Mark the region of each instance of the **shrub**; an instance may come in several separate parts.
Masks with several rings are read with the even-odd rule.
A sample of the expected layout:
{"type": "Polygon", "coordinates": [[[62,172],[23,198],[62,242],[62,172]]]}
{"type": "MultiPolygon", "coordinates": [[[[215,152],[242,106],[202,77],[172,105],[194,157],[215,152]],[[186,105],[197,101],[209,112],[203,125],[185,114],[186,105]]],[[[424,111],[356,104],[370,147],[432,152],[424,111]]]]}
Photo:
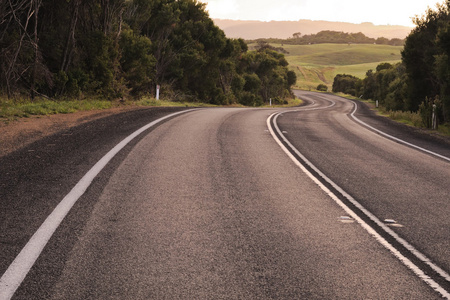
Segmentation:
{"type": "Polygon", "coordinates": [[[316,89],[319,91],[322,91],[326,92],[328,91],[328,87],[324,84],[319,84],[316,89]]]}
{"type": "Polygon", "coordinates": [[[263,103],[262,98],[250,92],[244,91],[240,96],[239,102],[243,105],[248,106],[261,106],[263,103]]]}

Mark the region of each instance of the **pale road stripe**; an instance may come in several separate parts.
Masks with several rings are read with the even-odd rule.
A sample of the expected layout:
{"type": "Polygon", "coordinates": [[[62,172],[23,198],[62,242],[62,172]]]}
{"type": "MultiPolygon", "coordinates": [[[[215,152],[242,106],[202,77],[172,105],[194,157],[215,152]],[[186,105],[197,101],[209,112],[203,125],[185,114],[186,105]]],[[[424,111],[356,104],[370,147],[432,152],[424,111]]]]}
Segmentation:
{"type": "Polygon", "coordinates": [[[425,282],[445,298],[450,300],[450,293],[448,292],[435,281],[427,275],[417,266],[401,253],[371,227],[346,205],[317,178],[310,172],[306,168],[301,162],[299,162],[277,137],[270,123],[271,118],[274,118],[274,123],[276,131],[282,138],[285,143],[312,169],[321,177],[330,184],[340,193],[367,216],[411,252],[416,257],[431,267],[449,282],[450,276],[443,270],[434,264],[429,259],[400,237],[347,193],[324,174],[308,160],[287,140],[278,127],[277,120],[279,113],[273,113],[267,120],[267,126],[272,136],[282,149],[301,170],[310,178],[328,195],[366,230],[370,234],[382,245],[386,248],[405,265],[415,273],[419,278],[425,282]]]}
{"type": "MultiPolygon", "coordinates": [[[[411,245],[399,236],[387,226],[367,210],[325,175],[313,165],[282,135],[284,139],[292,149],[295,152],[301,157],[305,159],[305,162],[340,193],[346,197],[354,205],[363,212],[384,230],[402,244],[406,248],[418,258],[429,266],[446,280],[450,282],[450,275],[445,271],[433,263],[424,255],[417,250],[411,245]]],[[[365,123],[354,116],[357,110],[357,106],[355,102],[351,100],[348,100],[354,104],[355,108],[351,115],[357,121],[362,125],[370,128],[379,133],[386,138],[394,140],[412,147],[418,150],[435,155],[436,156],[450,161],[450,159],[446,157],[433,152],[402,140],[385,133],[365,123]]],[[[331,100],[321,97],[321,99],[335,103],[331,100]]],[[[295,112],[294,110],[289,112],[295,112]]],[[[276,118],[280,115],[279,113],[276,118]]],[[[328,106],[323,108],[328,108],[328,106]]]]}
{"type": "Polygon", "coordinates": [[[177,115],[195,110],[194,108],[189,110],[183,111],[171,114],[156,120],[144,126],[130,135],[119,143],[96,163],[83,177],[67,195],[63,199],[57,206],[31,238],[8,268],[0,279],[0,300],[9,300],[23,281],[29,271],[60,224],[76,202],[85,192],[91,183],[113,157],[131,141],[146,130],[154,126],[162,121],[177,115]]]}
{"type": "MultiPolygon", "coordinates": [[[[317,104],[316,104],[315,100],[312,99],[308,97],[303,96],[303,98],[308,98],[313,102],[312,104],[307,106],[304,108],[302,108],[302,107],[296,110],[295,111],[307,111],[317,110],[321,110],[325,109],[330,108],[336,105],[336,102],[333,101],[325,98],[324,97],[316,96],[319,98],[326,101],[331,102],[331,104],[325,107],[320,106],[317,104]]],[[[293,111],[291,111],[289,112],[295,112],[293,111]]]]}
{"type": "Polygon", "coordinates": [[[450,162],[450,158],[447,157],[434,152],[418,146],[405,141],[390,135],[373,127],[357,118],[354,114],[356,113],[357,109],[357,105],[354,101],[348,100],[353,103],[355,108],[351,114],[351,116],[355,121],[368,128],[374,131],[387,138],[398,142],[408,146],[412,147],[421,151],[427,153],[445,160],[449,162],[450,162]]]}

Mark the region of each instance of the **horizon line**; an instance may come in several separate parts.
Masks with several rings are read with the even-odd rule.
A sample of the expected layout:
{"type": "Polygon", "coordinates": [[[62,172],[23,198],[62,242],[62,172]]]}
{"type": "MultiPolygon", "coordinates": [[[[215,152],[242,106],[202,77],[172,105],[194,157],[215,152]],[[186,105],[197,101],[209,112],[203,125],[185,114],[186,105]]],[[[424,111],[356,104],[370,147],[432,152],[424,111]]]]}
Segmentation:
{"type": "Polygon", "coordinates": [[[388,26],[397,27],[414,28],[414,26],[401,25],[397,24],[373,24],[375,23],[369,21],[365,22],[358,23],[341,21],[319,20],[306,19],[292,20],[272,20],[268,21],[264,20],[246,19],[221,18],[216,18],[210,17],[214,20],[231,21],[253,22],[271,23],[272,22],[299,22],[303,21],[318,22],[339,23],[343,23],[357,25],[362,25],[366,24],[374,26],[388,26]]]}

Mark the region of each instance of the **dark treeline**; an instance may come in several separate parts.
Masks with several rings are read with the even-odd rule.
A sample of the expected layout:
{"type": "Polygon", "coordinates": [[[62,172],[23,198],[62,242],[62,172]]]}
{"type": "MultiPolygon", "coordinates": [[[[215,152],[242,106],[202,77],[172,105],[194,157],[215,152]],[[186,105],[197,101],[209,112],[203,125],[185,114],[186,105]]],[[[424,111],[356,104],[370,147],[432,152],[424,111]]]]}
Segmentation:
{"type": "Polygon", "coordinates": [[[242,39],[227,39],[222,30],[215,26],[205,9],[205,5],[195,0],[2,0],[0,6],[0,93],[9,98],[25,97],[77,98],[96,96],[112,99],[132,97],[136,98],[155,93],[156,85],[161,85],[162,94],[175,100],[197,100],[217,104],[240,103],[247,105],[259,105],[270,98],[282,99],[290,95],[290,87],[296,82],[295,73],[287,70],[287,62],[282,54],[267,48],[262,48],[251,53],[242,39]]]}
{"type": "Polygon", "coordinates": [[[340,43],[371,44],[389,45],[396,46],[403,46],[405,41],[404,39],[392,38],[394,39],[389,39],[382,37],[376,39],[367,37],[362,32],[356,33],[346,33],[338,31],[332,31],[329,30],[325,31],[321,31],[316,34],[304,35],[303,37],[300,32],[294,33],[292,38],[286,39],[260,39],[252,41],[248,41],[249,43],[262,42],[281,44],[296,45],[320,44],[327,43],[340,43]]]}
{"type": "Polygon", "coordinates": [[[402,55],[402,62],[394,65],[387,63],[379,64],[375,71],[369,70],[363,80],[350,75],[339,74],[335,78],[333,85],[333,92],[342,92],[367,99],[377,100],[388,110],[398,110],[415,112],[420,111],[421,115],[425,116],[424,124],[429,127],[430,123],[426,112],[432,110],[432,106],[436,105],[438,116],[440,123],[450,122],[450,0],[448,0],[443,4],[438,6],[436,10],[429,9],[424,16],[415,18],[414,22],[416,26],[406,39],[402,55]]]}

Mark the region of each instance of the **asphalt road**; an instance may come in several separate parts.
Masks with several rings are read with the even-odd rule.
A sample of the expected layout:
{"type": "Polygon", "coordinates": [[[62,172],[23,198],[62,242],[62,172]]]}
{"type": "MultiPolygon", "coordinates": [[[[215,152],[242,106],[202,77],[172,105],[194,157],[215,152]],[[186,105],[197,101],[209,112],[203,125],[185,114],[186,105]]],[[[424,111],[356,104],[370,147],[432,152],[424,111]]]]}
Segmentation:
{"type": "MultiPolygon", "coordinates": [[[[355,221],[339,206],[286,155],[268,130],[267,119],[275,109],[250,109],[219,108],[198,110],[180,115],[147,130],[123,149],[101,172],[64,220],[15,294],[13,299],[439,299],[440,295],[418,277],[355,221]]],[[[449,271],[449,206],[448,202],[450,170],[448,162],[391,141],[359,125],[349,117],[354,104],[340,98],[301,92],[310,105],[288,110],[277,119],[285,137],[315,165],[380,219],[394,219],[404,227],[391,227],[444,270],[449,271]]],[[[0,275],[5,271],[36,229],[90,167],[123,138],[144,124],[171,112],[166,110],[148,110],[124,114],[115,119],[101,120],[39,142],[0,160],[2,178],[0,200],[0,275]]],[[[445,154],[447,146],[443,141],[425,139],[404,129],[393,129],[384,121],[376,126],[388,128],[445,154]]],[[[380,120],[361,109],[360,118],[374,125],[380,120]]],[[[437,281],[448,290],[448,282],[437,281]]]]}

